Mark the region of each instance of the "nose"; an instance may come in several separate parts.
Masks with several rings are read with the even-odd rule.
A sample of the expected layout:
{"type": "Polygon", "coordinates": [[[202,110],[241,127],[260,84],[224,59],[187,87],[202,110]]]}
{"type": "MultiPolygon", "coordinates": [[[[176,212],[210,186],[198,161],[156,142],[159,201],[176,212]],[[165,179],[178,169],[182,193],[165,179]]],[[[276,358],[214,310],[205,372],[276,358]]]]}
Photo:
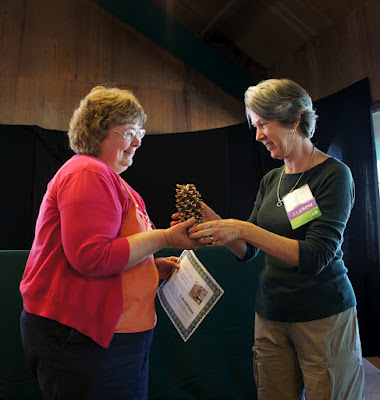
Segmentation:
{"type": "Polygon", "coordinates": [[[138,138],[137,135],[135,135],[131,143],[131,145],[137,148],[141,146],[142,142],[142,139],[138,138]]]}
{"type": "Polygon", "coordinates": [[[263,132],[263,130],[259,125],[256,129],[256,141],[258,141],[259,142],[263,140],[265,136],[263,132]]]}

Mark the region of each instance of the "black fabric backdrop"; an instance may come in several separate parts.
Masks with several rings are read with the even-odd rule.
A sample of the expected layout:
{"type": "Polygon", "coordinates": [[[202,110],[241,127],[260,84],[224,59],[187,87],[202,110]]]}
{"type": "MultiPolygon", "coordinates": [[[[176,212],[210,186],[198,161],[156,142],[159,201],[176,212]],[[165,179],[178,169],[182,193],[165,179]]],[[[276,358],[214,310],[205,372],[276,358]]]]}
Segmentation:
{"type": "MultiPolygon", "coordinates": [[[[194,183],[202,195],[204,200],[222,216],[247,219],[251,211],[260,180],[267,171],[282,163],[271,159],[265,148],[254,140],[254,132],[250,132],[245,123],[233,126],[207,131],[147,136],[135,157],[134,165],[121,175],[144,197],[149,215],[157,227],[167,227],[175,210],[175,189],[177,183],[194,183]]],[[[343,161],[351,168],[356,185],[356,203],[346,230],[344,247],[345,259],[358,301],[358,310],[364,355],[380,355],[380,343],[378,339],[378,331],[380,327],[380,277],[379,254],[379,202],[375,150],[371,118],[371,101],[369,80],[365,79],[345,89],[314,103],[320,118],[313,141],[323,151],[343,161]]],[[[18,126],[0,125],[1,149],[1,164],[3,172],[3,184],[1,194],[1,218],[3,225],[0,238],[0,249],[30,249],[33,238],[35,221],[41,200],[47,184],[59,167],[74,154],[69,150],[66,133],[59,131],[46,130],[35,126],[18,126]]]]}

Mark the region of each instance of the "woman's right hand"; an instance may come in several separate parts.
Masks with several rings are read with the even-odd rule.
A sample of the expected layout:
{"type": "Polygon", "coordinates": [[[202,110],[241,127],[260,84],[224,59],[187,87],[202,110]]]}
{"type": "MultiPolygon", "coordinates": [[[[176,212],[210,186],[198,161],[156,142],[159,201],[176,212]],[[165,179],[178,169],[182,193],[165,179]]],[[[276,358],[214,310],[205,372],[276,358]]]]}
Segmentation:
{"type": "Polygon", "coordinates": [[[195,222],[195,218],[193,217],[183,222],[177,221],[173,221],[171,224],[172,226],[164,231],[167,241],[167,245],[170,247],[184,249],[197,249],[205,246],[197,240],[190,238],[188,234],[188,229],[193,226],[195,222]]]}

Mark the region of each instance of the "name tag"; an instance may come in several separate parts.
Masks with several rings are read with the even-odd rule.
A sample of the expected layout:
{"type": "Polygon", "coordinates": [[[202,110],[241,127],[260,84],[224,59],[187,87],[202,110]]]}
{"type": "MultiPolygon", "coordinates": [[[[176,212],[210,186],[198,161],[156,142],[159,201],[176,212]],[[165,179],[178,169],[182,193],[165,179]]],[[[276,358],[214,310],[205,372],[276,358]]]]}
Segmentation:
{"type": "Polygon", "coordinates": [[[320,210],[312,193],[308,184],[306,184],[301,187],[286,195],[282,199],[290,222],[293,230],[317,218],[322,215],[320,210]]]}

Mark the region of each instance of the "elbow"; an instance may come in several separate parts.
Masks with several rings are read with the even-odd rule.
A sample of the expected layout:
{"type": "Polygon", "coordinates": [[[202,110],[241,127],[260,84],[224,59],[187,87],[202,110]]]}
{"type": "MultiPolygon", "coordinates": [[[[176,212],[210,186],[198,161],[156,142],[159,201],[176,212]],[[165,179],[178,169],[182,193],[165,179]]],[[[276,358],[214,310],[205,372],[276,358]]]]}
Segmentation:
{"type": "Polygon", "coordinates": [[[308,254],[303,254],[300,252],[298,272],[302,274],[311,275],[319,275],[330,263],[334,255],[328,254],[324,252],[313,251],[315,252],[308,252],[308,254]]]}
{"type": "Polygon", "coordinates": [[[84,246],[77,248],[75,252],[71,252],[71,256],[67,258],[70,264],[76,271],[85,276],[91,278],[96,278],[117,275],[121,273],[128,261],[128,259],[122,259],[113,257],[110,247],[110,243],[99,246],[84,246]]]}
{"type": "Polygon", "coordinates": [[[107,276],[116,275],[116,273],[109,271],[105,263],[98,259],[90,259],[87,257],[84,259],[80,257],[75,257],[69,261],[71,266],[79,273],[89,278],[98,278],[107,276]]]}

